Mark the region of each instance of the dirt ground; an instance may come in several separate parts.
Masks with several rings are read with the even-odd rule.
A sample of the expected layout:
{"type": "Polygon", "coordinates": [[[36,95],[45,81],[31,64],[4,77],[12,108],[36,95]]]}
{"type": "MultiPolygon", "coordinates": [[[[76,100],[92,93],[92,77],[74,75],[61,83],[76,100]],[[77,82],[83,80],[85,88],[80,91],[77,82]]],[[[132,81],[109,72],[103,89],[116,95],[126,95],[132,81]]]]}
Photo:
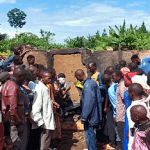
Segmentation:
{"type": "MultiPolygon", "coordinates": [[[[58,146],[58,150],[84,150],[82,149],[86,148],[86,146],[84,138],[84,132],[82,131],[76,131],[78,132],[72,131],[62,131],[62,139],[58,146]]],[[[105,139],[104,138],[105,137],[101,137],[102,139],[101,138],[99,142],[97,142],[98,150],[105,150],[103,149],[105,148],[101,147],[107,143],[105,139]],[[106,142],[101,142],[104,140],[106,142]]]]}

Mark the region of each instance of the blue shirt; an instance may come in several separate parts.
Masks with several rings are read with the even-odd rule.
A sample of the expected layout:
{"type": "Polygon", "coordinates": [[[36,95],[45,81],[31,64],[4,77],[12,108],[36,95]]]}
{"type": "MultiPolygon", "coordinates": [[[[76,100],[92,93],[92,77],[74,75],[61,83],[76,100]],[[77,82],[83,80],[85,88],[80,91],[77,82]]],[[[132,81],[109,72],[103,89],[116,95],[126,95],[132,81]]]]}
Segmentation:
{"type": "Polygon", "coordinates": [[[141,64],[138,68],[142,69],[146,74],[150,71],[150,57],[146,57],[141,60],[141,64]]]}
{"type": "Polygon", "coordinates": [[[112,105],[113,109],[113,117],[116,118],[116,92],[118,84],[119,83],[112,83],[112,84],[108,89],[108,91],[109,99],[112,105]]]}

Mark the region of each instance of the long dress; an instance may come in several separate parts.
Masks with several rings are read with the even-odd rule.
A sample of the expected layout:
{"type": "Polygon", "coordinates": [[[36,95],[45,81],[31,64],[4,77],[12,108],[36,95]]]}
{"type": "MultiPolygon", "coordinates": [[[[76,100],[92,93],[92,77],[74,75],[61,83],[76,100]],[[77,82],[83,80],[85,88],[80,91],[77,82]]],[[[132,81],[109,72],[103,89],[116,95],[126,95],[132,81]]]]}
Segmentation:
{"type": "Polygon", "coordinates": [[[131,100],[128,93],[128,90],[124,92],[124,98],[123,98],[125,106],[125,116],[124,131],[124,137],[123,146],[123,150],[128,150],[128,140],[127,136],[129,127],[127,115],[127,112],[126,111],[129,106],[130,106],[132,101],[131,100]]]}
{"type": "MultiPolygon", "coordinates": [[[[53,105],[53,109],[55,121],[56,127],[54,131],[53,130],[52,139],[58,138],[56,139],[61,139],[61,122],[59,114],[56,112],[56,106],[53,105]]],[[[54,88],[52,84],[47,84],[47,86],[49,90],[49,93],[52,101],[53,100],[54,102],[54,88]]]]}

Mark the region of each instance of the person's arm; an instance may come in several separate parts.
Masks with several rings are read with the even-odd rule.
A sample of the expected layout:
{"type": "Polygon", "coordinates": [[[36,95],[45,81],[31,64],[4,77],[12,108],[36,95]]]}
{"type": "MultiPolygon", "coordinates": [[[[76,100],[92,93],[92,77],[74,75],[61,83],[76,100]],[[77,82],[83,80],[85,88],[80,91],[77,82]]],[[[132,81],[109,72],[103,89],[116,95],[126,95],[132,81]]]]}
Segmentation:
{"type": "Polygon", "coordinates": [[[17,107],[18,101],[18,91],[16,90],[18,90],[16,86],[13,84],[11,82],[7,92],[7,99],[9,103],[10,107],[9,110],[11,123],[12,122],[16,123],[14,124],[18,124],[22,121],[21,120],[18,115],[17,109],[18,105],[17,107]]]}
{"type": "Polygon", "coordinates": [[[121,99],[120,92],[120,88],[118,86],[116,93],[116,119],[117,117],[120,112],[119,111],[120,99],[121,99]]]}
{"type": "Polygon", "coordinates": [[[103,73],[99,73],[97,80],[99,81],[99,85],[98,88],[101,89],[105,90],[106,86],[102,84],[101,78],[102,74],[103,73]]]}
{"type": "Polygon", "coordinates": [[[116,94],[114,95],[115,94],[108,89],[108,91],[109,99],[112,105],[113,109],[113,117],[116,118],[116,94]]]}
{"type": "Polygon", "coordinates": [[[24,55],[30,51],[29,49],[27,49],[23,50],[24,51],[20,54],[20,58],[21,56],[23,60],[23,57],[26,56],[24,55]]]}
{"type": "Polygon", "coordinates": [[[10,107],[9,111],[10,115],[10,120],[16,124],[19,124],[21,121],[17,113],[17,104],[18,96],[16,95],[10,95],[12,96],[8,96],[8,100],[10,103],[10,107]]]}
{"type": "Polygon", "coordinates": [[[108,111],[107,110],[108,97],[108,94],[107,94],[105,99],[104,112],[108,111]]]}
{"type": "Polygon", "coordinates": [[[4,70],[7,66],[8,65],[9,65],[13,62],[14,58],[14,55],[11,56],[6,60],[3,61],[1,66],[4,70]]]}
{"type": "Polygon", "coordinates": [[[44,122],[41,111],[42,111],[42,103],[43,97],[42,90],[40,86],[38,86],[35,90],[34,98],[32,106],[32,109],[31,116],[34,122],[36,122],[39,127],[43,125],[44,123],[44,122]]]}
{"type": "Polygon", "coordinates": [[[62,91],[62,95],[63,93],[62,97],[72,88],[69,86],[67,87],[66,87],[65,91],[62,91]]]}

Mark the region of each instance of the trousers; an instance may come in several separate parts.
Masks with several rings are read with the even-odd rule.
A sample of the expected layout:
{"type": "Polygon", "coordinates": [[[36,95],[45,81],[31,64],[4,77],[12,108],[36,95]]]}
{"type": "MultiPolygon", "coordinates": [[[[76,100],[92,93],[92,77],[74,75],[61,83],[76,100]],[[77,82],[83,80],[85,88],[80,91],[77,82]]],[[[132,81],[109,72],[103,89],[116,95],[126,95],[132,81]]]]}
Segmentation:
{"type": "Polygon", "coordinates": [[[88,147],[88,150],[97,150],[96,141],[96,132],[94,128],[93,128],[88,122],[84,124],[84,131],[85,135],[86,143],[88,147]]]}

